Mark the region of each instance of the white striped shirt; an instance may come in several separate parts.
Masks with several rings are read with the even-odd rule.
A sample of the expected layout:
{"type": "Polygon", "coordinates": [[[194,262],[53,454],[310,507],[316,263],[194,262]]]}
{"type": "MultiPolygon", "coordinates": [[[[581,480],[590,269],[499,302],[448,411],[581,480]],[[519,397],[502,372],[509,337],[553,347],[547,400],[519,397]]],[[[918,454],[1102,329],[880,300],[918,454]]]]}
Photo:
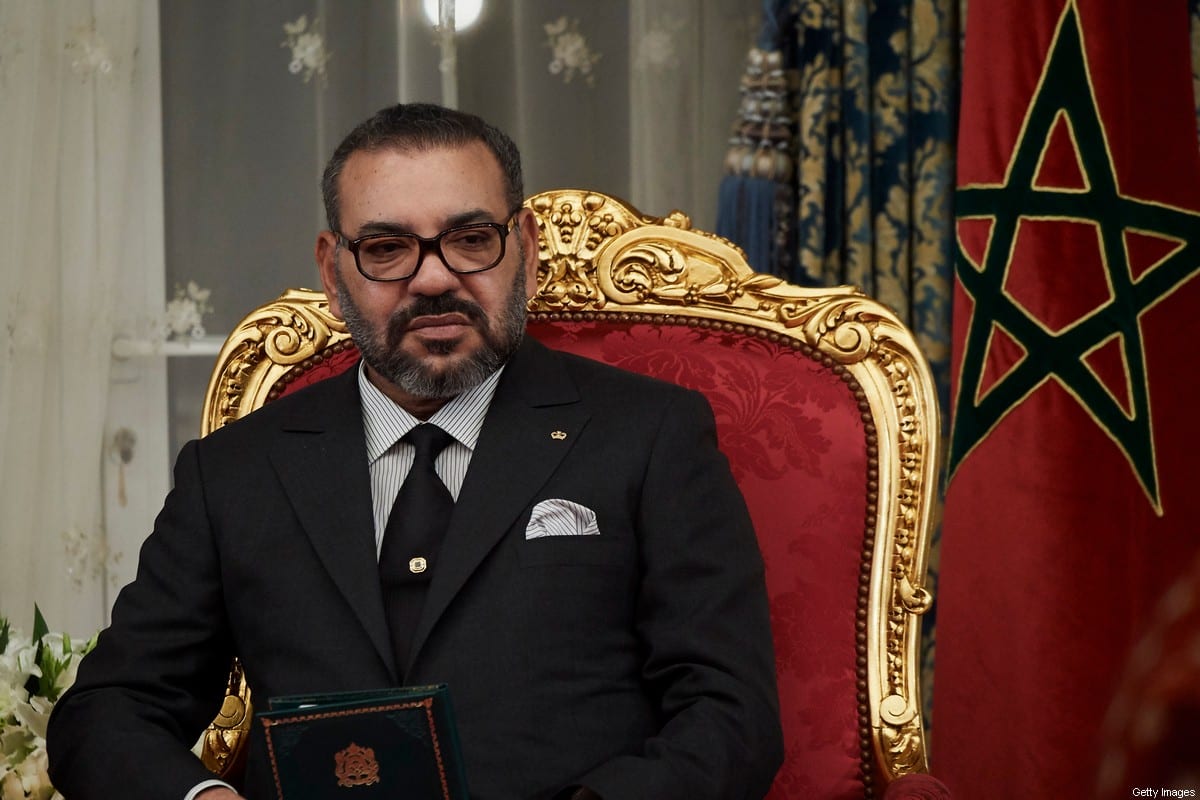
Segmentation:
{"type": "MultiPolygon", "coordinates": [[[[359,365],[358,375],[370,476],[377,555],[380,550],[389,515],[397,494],[412,465],[415,454],[415,446],[399,440],[422,421],[402,408],[389,398],[367,378],[364,362],[359,365]]],[[[435,469],[453,498],[457,500],[487,412],[503,369],[503,365],[478,386],[453,398],[427,420],[449,433],[455,439],[436,458],[435,469]]]]}

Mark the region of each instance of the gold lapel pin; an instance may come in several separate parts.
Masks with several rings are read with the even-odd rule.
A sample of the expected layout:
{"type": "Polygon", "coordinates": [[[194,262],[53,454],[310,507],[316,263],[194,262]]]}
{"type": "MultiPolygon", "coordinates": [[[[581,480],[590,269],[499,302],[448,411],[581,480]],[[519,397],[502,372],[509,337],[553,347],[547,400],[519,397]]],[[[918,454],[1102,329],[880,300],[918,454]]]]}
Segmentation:
{"type": "Polygon", "coordinates": [[[410,559],[409,566],[410,571],[414,574],[419,574],[425,572],[428,567],[427,560],[422,557],[415,557],[410,559]]]}
{"type": "Polygon", "coordinates": [[[554,430],[550,435],[552,439],[560,441],[567,439],[567,432],[560,430],[554,430]]]}

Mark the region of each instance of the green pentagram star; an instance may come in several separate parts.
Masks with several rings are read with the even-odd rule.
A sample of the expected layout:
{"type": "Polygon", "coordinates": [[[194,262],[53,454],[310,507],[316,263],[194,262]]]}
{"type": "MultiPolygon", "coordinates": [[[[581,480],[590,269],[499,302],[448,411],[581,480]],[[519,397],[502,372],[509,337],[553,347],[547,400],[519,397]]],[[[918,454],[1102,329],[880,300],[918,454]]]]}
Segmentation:
{"type": "MultiPolygon", "coordinates": [[[[1200,214],[1121,195],[1090,81],[1076,9],[1070,1],[1064,13],[1003,185],[960,187],[955,198],[958,218],[990,220],[993,229],[981,265],[974,265],[960,242],[956,262],[957,277],[975,304],[964,345],[948,465],[951,476],[969,453],[1011,412],[1047,380],[1056,380],[1071,394],[1122,451],[1156,512],[1161,513],[1151,425],[1148,383],[1139,316],[1200,271],[1200,214]],[[1051,330],[1005,291],[1020,220],[1084,222],[1095,227],[1108,284],[1108,300],[1060,330],[1051,330]],[[1064,115],[1071,128],[1085,185],[1080,189],[1035,187],[1041,156],[1057,120],[1064,115]],[[1129,410],[1125,410],[1085,362],[1083,357],[1117,337],[1126,367],[1129,410]],[[993,325],[1001,327],[1027,354],[978,397],[993,325]],[[1178,244],[1166,257],[1135,278],[1124,243],[1125,231],[1144,233],[1178,244]]],[[[1045,264],[1040,269],[1064,268],[1069,265],[1045,264]]]]}

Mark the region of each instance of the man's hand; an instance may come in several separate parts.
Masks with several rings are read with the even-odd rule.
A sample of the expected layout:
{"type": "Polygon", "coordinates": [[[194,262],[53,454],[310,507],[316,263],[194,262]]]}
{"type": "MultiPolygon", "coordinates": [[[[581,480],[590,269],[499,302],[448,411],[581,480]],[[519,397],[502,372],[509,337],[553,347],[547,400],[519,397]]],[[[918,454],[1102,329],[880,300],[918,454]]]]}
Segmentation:
{"type": "Polygon", "coordinates": [[[211,787],[200,792],[196,795],[195,800],[246,800],[241,795],[225,787],[211,787]]]}

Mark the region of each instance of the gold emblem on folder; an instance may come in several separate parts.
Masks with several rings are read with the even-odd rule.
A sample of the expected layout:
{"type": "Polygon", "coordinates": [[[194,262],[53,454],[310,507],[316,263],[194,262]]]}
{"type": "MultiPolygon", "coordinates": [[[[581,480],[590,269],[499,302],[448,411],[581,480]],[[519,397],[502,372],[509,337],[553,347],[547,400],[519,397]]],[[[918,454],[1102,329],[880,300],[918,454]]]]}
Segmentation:
{"type": "Polygon", "coordinates": [[[556,430],[550,434],[551,438],[559,441],[564,440],[568,437],[566,431],[556,430]]]}
{"type": "Polygon", "coordinates": [[[347,748],[335,754],[337,783],[341,787],[350,787],[372,785],[380,782],[379,773],[379,767],[373,749],[361,747],[352,742],[347,748]]]}

